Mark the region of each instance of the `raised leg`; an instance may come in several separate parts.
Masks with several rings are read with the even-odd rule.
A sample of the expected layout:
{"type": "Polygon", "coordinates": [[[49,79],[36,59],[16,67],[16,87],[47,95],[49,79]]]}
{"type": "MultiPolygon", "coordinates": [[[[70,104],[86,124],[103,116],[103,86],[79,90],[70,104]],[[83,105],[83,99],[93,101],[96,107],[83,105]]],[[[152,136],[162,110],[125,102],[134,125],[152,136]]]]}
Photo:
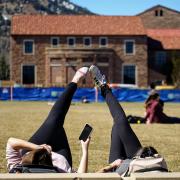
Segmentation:
{"type": "Polygon", "coordinates": [[[114,124],[112,129],[111,140],[111,146],[110,150],[109,161],[110,163],[117,159],[121,159],[132,158],[139,148],[141,148],[141,145],[137,137],[130,126],[130,125],[127,120],[124,111],[119,103],[112,93],[111,89],[108,86],[105,79],[105,76],[100,73],[99,69],[95,66],[93,65],[89,68],[95,83],[101,90],[102,95],[105,99],[108,106],[111,114],[113,118],[114,124]]]}
{"type": "MultiPolygon", "coordinates": [[[[64,91],[58,99],[52,108],[48,116],[41,126],[40,127],[32,136],[29,140],[31,142],[37,144],[47,144],[51,146],[52,147],[52,151],[59,153],[65,156],[71,166],[72,164],[72,160],[71,153],[66,133],[63,127],[65,118],[70,106],[72,98],[77,88],[77,84],[80,79],[87,73],[88,69],[89,68],[83,67],[78,70],[73,78],[71,84],[70,82],[64,91]]],[[[23,155],[25,152],[27,151],[23,151],[23,155]]]]}

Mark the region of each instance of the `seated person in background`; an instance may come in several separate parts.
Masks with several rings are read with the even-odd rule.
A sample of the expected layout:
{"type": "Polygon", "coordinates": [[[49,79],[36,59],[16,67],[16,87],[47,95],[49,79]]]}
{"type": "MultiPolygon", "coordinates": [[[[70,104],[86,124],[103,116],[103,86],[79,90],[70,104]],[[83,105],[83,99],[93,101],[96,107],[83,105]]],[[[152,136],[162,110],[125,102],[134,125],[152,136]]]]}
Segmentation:
{"type": "Polygon", "coordinates": [[[168,117],[163,111],[164,102],[161,100],[158,93],[154,93],[152,94],[151,94],[145,102],[145,107],[146,111],[145,118],[147,124],[156,123],[163,123],[168,121],[168,117]]]}
{"type": "Polygon", "coordinates": [[[150,91],[148,93],[149,96],[153,94],[158,93],[156,89],[156,87],[155,83],[152,82],[150,85],[150,91]]]}
{"type": "MultiPolygon", "coordinates": [[[[67,113],[71,103],[72,98],[77,88],[77,84],[81,78],[85,76],[88,71],[88,67],[82,67],[77,71],[72,80],[58,99],[52,108],[47,118],[40,127],[33,135],[28,141],[23,140],[15,138],[9,138],[8,143],[7,141],[6,155],[8,171],[14,173],[18,173],[17,168],[18,165],[28,164],[35,165],[42,165],[46,166],[55,167],[59,172],[68,173],[74,172],[72,169],[72,159],[71,152],[65,130],[63,126],[64,124],[65,117],[67,113]]],[[[82,150],[82,156],[79,167],[77,173],[83,173],[87,172],[88,160],[88,148],[90,140],[89,137],[85,142],[81,140],[82,150]]]]}

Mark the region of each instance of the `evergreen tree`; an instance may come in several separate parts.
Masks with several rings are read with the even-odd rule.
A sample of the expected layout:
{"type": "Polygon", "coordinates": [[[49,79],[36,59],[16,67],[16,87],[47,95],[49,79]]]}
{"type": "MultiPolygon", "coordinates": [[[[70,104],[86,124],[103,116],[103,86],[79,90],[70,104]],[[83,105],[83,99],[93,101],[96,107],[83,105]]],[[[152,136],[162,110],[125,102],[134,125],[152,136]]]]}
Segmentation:
{"type": "Polygon", "coordinates": [[[173,57],[172,62],[173,66],[172,77],[174,84],[177,88],[180,88],[180,54],[176,53],[178,52],[173,52],[173,57]]]}
{"type": "Polygon", "coordinates": [[[0,59],[0,80],[9,80],[10,76],[9,66],[6,62],[5,56],[1,56],[0,59]]]}

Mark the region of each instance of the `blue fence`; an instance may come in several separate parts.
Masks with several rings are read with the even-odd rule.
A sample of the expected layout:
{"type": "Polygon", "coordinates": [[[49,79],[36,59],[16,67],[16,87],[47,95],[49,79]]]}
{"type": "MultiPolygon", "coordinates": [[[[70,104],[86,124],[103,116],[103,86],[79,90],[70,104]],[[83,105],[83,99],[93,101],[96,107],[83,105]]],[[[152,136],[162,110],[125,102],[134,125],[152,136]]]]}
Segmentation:
{"type": "MultiPolygon", "coordinates": [[[[0,100],[7,100],[26,101],[55,101],[63,91],[65,89],[63,88],[25,88],[18,87],[14,88],[0,88],[0,100]]],[[[148,95],[149,90],[145,89],[146,90],[136,89],[120,88],[119,88],[112,89],[113,92],[119,101],[130,102],[144,102],[148,95]]],[[[92,102],[96,101],[101,102],[105,100],[101,97],[100,92],[93,88],[78,88],[73,98],[73,101],[81,101],[83,97],[85,97],[91,102],[92,102]]],[[[160,90],[159,92],[161,99],[165,101],[166,102],[180,102],[180,90],[160,90]]]]}

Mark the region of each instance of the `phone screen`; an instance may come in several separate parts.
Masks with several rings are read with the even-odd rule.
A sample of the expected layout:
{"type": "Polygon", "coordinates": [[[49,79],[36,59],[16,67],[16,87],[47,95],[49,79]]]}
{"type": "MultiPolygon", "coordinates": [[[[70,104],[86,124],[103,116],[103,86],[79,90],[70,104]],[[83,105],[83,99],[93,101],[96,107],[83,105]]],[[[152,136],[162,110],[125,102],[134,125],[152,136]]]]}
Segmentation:
{"type": "Polygon", "coordinates": [[[87,139],[90,135],[93,129],[90,125],[86,124],[84,128],[79,137],[79,141],[80,140],[86,141],[87,139]]]}

